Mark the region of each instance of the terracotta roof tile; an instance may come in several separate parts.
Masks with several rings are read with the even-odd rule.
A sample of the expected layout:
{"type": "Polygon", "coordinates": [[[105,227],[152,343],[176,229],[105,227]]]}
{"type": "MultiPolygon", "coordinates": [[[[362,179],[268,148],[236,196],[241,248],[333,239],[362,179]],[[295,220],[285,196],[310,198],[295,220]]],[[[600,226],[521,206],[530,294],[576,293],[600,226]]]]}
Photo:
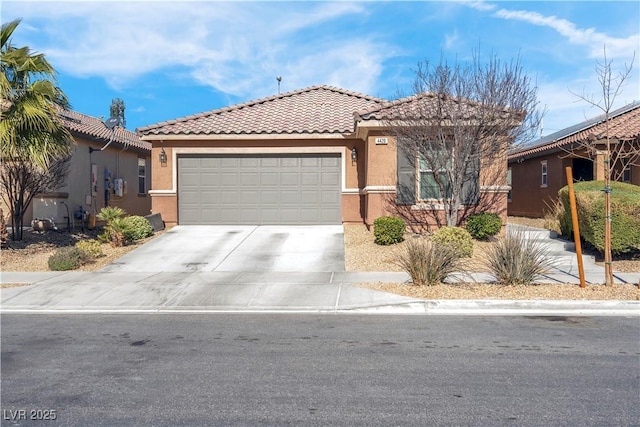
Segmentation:
{"type": "MultiPolygon", "coordinates": [[[[605,138],[606,132],[606,124],[604,114],[591,119],[569,127],[544,137],[526,146],[515,149],[508,156],[510,160],[519,157],[544,152],[548,150],[556,149],[564,145],[591,139],[601,139],[605,138]]],[[[640,102],[634,102],[614,111],[609,114],[609,138],[627,141],[634,140],[640,138],[640,102]]]]}
{"type": "MultiPolygon", "coordinates": [[[[442,104],[438,99],[438,94],[427,92],[410,96],[389,102],[385,102],[383,105],[360,111],[354,115],[356,121],[377,120],[415,119],[418,120],[434,118],[439,118],[439,108],[442,104]]],[[[451,102],[463,107],[457,112],[462,112],[465,116],[460,118],[472,118],[477,114],[480,104],[474,102],[470,100],[464,100],[461,102],[459,98],[451,98],[451,102]]],[[[508,111],[504,110],[504,117],[507,117],[508,111]]]]}
{"type": "Polygon", "coordinates": [[[384,101],[378,98],[329,86],[313,86],[308,88],[269,97],[164,122],[136,129],[140,136],[165,135],[235,135],[244,134],[248,135],[263,134],[353,133],[354,129],[353,112],[382,105],[384,101]]]}
{"type": "MultiPolygon", "coordinates": [[[[78,136],[93,140],[97,140],[101,142],[107,143],[111,137],[111,130],[107,128],[101,119],[90,116],[71,110],[60,110],[58,114],[65,126],[74,136],[78,136]]],[[[151,150],[151,143],[143,141],[133,132],[127,130],[116,126],[113,142],[125,146],[130,146],[144,150],[151,150]]]]}

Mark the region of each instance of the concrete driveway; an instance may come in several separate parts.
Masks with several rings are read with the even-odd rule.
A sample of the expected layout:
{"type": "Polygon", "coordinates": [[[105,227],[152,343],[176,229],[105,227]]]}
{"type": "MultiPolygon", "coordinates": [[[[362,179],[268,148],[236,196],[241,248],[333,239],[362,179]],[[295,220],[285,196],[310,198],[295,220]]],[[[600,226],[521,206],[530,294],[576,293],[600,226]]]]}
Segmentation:
{"type": "Polygon", "coordinates": [[[335,272],[345,271],[344,252],[344,234],[342,225],[312,226],[233,226],[177,226],[129,253],[101,270],[103,272],[335,272]]]}

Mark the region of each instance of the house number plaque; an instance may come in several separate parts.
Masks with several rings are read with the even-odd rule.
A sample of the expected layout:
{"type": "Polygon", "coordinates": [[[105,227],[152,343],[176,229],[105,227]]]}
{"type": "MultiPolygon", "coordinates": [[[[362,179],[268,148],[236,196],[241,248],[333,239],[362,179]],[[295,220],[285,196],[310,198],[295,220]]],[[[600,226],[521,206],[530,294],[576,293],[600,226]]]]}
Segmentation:
{"type": "Polygon", "coordinates": [[[388,138],[384,137],[376,137],[375,140],[375,144],[378,145],[384,145],[388,144],[388,138]]]}

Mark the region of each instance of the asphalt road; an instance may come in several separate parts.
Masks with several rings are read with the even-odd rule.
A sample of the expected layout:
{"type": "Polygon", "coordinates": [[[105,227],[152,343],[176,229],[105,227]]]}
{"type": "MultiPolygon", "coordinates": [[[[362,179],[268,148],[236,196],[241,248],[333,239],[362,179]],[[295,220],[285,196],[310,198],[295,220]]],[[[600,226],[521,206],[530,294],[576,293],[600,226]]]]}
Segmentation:
{"type": "Polygon", "coordinates": [[[2,425],[138,426],[272,425],[277,426],[499,425],[574,426],[640,425],[640,322],[638,318],[490,317],[233,314],[61,315],[1,315],[2,425]],[[49,417],[52,421],[31,420],[49,417]]]}

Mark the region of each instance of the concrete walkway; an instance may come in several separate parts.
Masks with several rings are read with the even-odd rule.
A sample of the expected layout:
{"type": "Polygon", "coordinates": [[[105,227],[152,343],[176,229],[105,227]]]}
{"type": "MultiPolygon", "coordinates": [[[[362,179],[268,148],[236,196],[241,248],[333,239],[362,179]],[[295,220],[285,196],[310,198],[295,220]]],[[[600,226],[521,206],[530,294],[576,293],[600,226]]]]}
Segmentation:
{"type": "MultiPolygon", "coordinates": [[[[0,283],[25,283],[29,285],[1,289],[2,313],[37,312],[102,312],[125,313],[156,312],[268,312],[443,314],[532,315],[621,315],[640,316],[640,301],[563,301],[447,300],[419,300],[359,287],[355,284],[366,282],[406,282],[410,278],[404,273],[380,272],[251,272],[225,271],[193,272],[158,272],[111,271],[106,269],[98,272],[3,272],[0,277],[0,283]]],[[[544,283],[579,283],[576,255],[568,243],[551,237],[548,231],[526,227],[508,227],[521,230],[531,239],[541,239],[556,262],[555,267],[538,282],[544,283]]],[[[595,264],[593,258],[585,256],[584,261],[587,284],[603,283],[605,269],[595,264]]],[[[616,282],[638,284],[640,280],[640,272],[634,273],[615,273],[616,282]]],[[[450,279],[489,282],[493,279],[488,273],[478,273],[450,279]]]]}

